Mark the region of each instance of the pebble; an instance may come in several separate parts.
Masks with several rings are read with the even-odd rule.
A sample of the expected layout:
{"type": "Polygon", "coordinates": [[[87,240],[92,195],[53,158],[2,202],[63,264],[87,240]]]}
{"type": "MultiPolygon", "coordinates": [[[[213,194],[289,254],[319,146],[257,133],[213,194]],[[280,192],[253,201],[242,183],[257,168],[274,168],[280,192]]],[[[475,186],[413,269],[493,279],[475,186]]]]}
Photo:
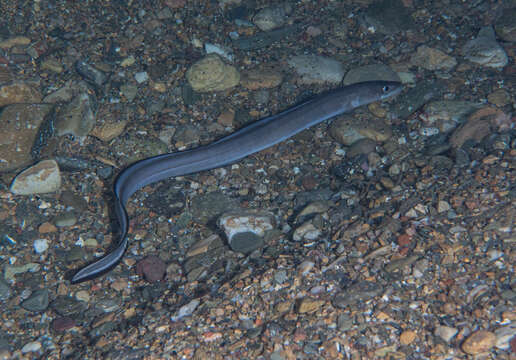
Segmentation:
{"type": "Polygon", "coordinates": [[[286,3],[276,5],[271,7],[266,7],[260,10],[253,18],[253,22],[260,30],[265,31],[269,31],[274,29],[280,27],[286,23],[287,15],[291,13],[293,9],[289,2],[284,2],[286,3]]]}
{"type": "Polygon", "coordinates": [[[299,55],[291,57],[288,61],[288,64],[292,67],[300,77],[300,82],[304,84],[319,84],[328,83],[337,84],[341,82],[345,73],[343,65],[338,61],[327,57],[316,55],[299,55]]]}
{"type": "Polygon", "coordinates": [[[13,36],[7,38],[0,41],[0,48],[3,49],[9,49],[16,46],[25,46],[30,44],[32,40],[28,37],[22,36],[13,36]]]}
{"type": "Polygon", "coordinates": [[[202,92],[206,92],[221,91],[237,86],[240,80],[240,75],[236,68],[230,65],[225,64],[219,56],[215,54],[210,54],[192,65],[188,70],[186,74],[186,77],[190,85],[195,91],[202,92]]]}
{"type": "Polygon", "coordinates": [[[252,69],[242,73],[241,84],[244,87],[250,90],[255,90],[269,88],[273,88],[278,86],[282,83],[283,79],[282,75],[279,71],[267,69],[252,69]]]}
{"type": "Polygon", "coordinates": [[[60,109],[57,113],[54,122],[55,130],[57,135],[61,136],[69,134],[81,138],[87,136],[95,126],[96,122],[96,108],[95,99],[85,91],[77,95],[68,103],[62,107],[60,109]]]}
{"type": "Polygon", "coordinates": [[[107,81],[107,77],[105,73],[97,68],[86,62],[81,60],[77,60],[75,64],[75,68],[78,73],[83,77],[83,79],[90,83],[99,87],[103,85],[107,81]]]}
{"type": "Polygon", "coordinates": [[[148,76],[147,72],[143,71],[145,72],[138,72],[134,74],[134,77],[135,79],[138,84],[141,84],[149,80],[149,76],[148,76]]]}
{"type": "Polygon", "coordinates": [[[11,84],[4,84],[0,85],[0,108],[10,104],[15,104],[22,103],[29,104],[40,103],[42,97],[39,88],[35,84],[20,82],[16,82],[11,84]]]}
{"type": "Polygon", "coordinates": [[[439,337],[443,339],[445,342],[449,343],[452,339],[458,333],[458,329],[452,327],[446,326],[437,326],[435,329],[434,334],[439,337]]]}
{"type": "Polygon", "coordinates": [[[501,126],[505,126],[505,114],[500,110],[493,107],[485,107],[473,113],[468,117],[467,121],[455,130],[450,137],[450,144],[455,148],[461,147],[466,141],[471,140],[478,143],[492,132],[491,128],[497,125],[501,126]]]}
{"type": "Polygon", "coordinates": [[[55,319],[52,322],[52,329],[57,332],[63,332],[72,328],[76,326],[76,323],[74,319],[69,317],[60,317],[55,319]]]}
{"type": "Polygon", "coordinates": [[[297,308],[297,312],[301,314],[305,314],[305,313],[309,314],[315,312],[325,304],[325,301],[311,298],[302,298],[298,303],[297,308]]]}
{"type": "Polygon", "coordinates": [[[5,280],[13,280],[15,279],[15,275],[20,274],[22,274],[28,272],[37,272],[40,270],[41,266],[37,263],[30,263],[23,265],[19,266],[7,265],[4,266],[4,276],[5,280]]]}
{"type": "Polygon", "coordinates": [[[467,42],[462,49],[462,51],[466,59],[480,65],[493,68],[502,68],[506,66],[508,62],[508,57],[503,48],[497,43],[495,33],[492,27],[488,26],[482,28],[479,32],[476,38],[467,42]]]}
{"type": "Polygon", "coordinates": [[[53,233],[57,231],[57,228],[53,224],[49,222],[45,222],[38,227],[38,231],[40,234],[44,234],[53,233]]]}
{"type": "Polygon", "coordinates": [[[504,9],[500,17],[497,18],[495,24],[495,30],[497,35],[503,40],[509,42],[516,42],[516,25],[515,27],[516,21],[516,7],[512,6],[513,7],[504,9]]]}
{"type": "Polygon", "coordinates": [[[144,277],[147,281],[151,282],[155,282],[163,280],[166,272],[166,266],[165,262],[156,256],[148,256],[143,259],[137,262],[136,267],[136,272],[139,276],[144,277]]]}
{"type": "Polygon", "coordinates": [[[416,332],[415,332],[411,330],[405,330],[407,331],[403,331],[400,336],[400,343],[403,345],[409,345],[412,343],[413,343],[417,336],[416,332]]]}
{"type": "MultiPolygon", "coordinates": [[[[1,156],[0,163],[0,171],[9,171],[21,168],[32,163],[32,148],[36,141],[40,133],[39,129],[46,117],[53,109],[53,105],[49,104],[12,104],[4,107],[0,114],[0,123],[2,127],[0,134],[0,152],[1,156]]],[[[0,94],[0,102],[3,100],[0,94]]]]}
{"type": "Polygon", "coordinates": [[[185,317],[192,315],[195,310],[199,305],[201,300],[197,299],[192,299],[188,304],[184,305],[178,310],[177,315],[171,317],[172,321],[176,322],[177,321],[185,317]]]}
{"type": "Polygon", "coordinates": [[[88,308],[88,304],[73,297],[65,295],[58,295],[50,304],[51,308],[58,314],[65,317],[76,317],[77,315],[82,313],[88,308]]]}
{"type": "Polygon", "coordinates": [[[26,354],[32,352],[39,352],[42,348],[42,346],[40,342],[38,341],[32,341],[34,342],[30,342],[24,345],[21,350],[23,354],[26,354]]]}
{"type": "Polygon", "coordinates": [[[464,352],[468,354],[473,355],[483,353],[495,346],[496,342],[496,336],[491,332],[483,330],[480,330],[473,333],[463,342],[461,347],[464,352]]]}
{"type": "Polygon", "coordinates": [[[442,132],[446,133],[451,131],[461,124],[465,122],[470,114],[481,107],[481,105],[470,101],[452,100],[442,100],[431,102],[424,106],[423,112],[420,116],[426,126],[435,126],[442,132]]]}
{"type": "Polygon", "coordinates": [[[77,218],[74,212],[70,211],[60,214],[54,218],[54,224],[58,227],[67,227],[75,225],[77,221],[77,218]]]}
{"type": "Polygon", "coordinates": [[[343,291],[338,293],[334,298],[333,303],[336,307],[343,308],[347,306],[359,303],[362,303],[379,295],[383,291],[383,287],[376,283],[367,281],[363,281],[355,284],[351,286],[343,291]]]}
{"type": "Polygon", "coordinates": [[[299,264],[297,269],[299,274],[300,274],[303,276],[305,276],[314,268],[315,264],[313,261],[306,260],[299,264]]]}
{"type": "Polygon", "coordinates": [[[8,299],[11,295],[11,290],[8,283],[7,283],[2,279],[0,279],[0,301],[4,301],[8,299]]]}
{"type": "Polygon", "coordinates": [[[293,240],[297,241],[306,240],[314,240],[321,236],[322,232],[314,226],[314,224],[310,222],[307,222],[296,228],[293,234],[293,240]]]}
{"type": "Polygon", "coordinates": [[[15,177],[10,187],[11,192],[17,195],[27,195],[54,192],[60,189],[61,185],[61,178],[58,166],[55,160],[44,160],[25,170],[15,177]]]}
{"type": "Polygon", "coordinates": [[[505,350],[509,350],[510,346],[510,341],[515,338],[516,338],[516,324],[510,324],[496,329],[494,333],[496,337],[496,342],[495,346],[500,349],[505,350]]]}
{"type": "Polygon", "coordinates": [[[271,230],[275,228],[275,222],[274,217],[271,213],[252,211],[243,211],[245,212],[231,213],[227,213],[218,218],[218,226],[221,227],[225,233],[230,243],[231,243],[235,235],[241,233],[253,233],[259,237],[263,237],[266,231],[271,230]]]}
{"type": "Polygon", "coordinates": [[[234,58],[234,55],[232,49],[222,45],[209,43],[205,43],[204,47],[207,54],[215,53],[216,54],[224,58],[229,62],[233,62],[234,58]]]}
{"type": "Polygon", "coordinates": [[[417,48],[417,52],[412,56],[411,61],[412,65],[419,66],[430,71],[439,70],[450,70],[457,65],[457,60],[454,58],[437,49],[422,45],[417,48]]]}
{"type": "Polygon", "coordinates": [[[45,252],[48,248],[49,247],[47,239],[37,239],[35,240],[34,241],[34,249],[37,254],[41,254],[45,252]]]}
{"type": "Polygon", "coordinates": [[[34,312],[38,312],[45,311],[49,304],[49,295],[48,290],[44,289],[40,289],[42,290],[37,290],[32,293],[30,297],[25,300],[20,304],[25,310],[34,312]]]}
{"type": "Polygon", "coordinates": [[[311,215],[316,214],[320,214],[324,213],[330,209],[330,208],[327,202],[321,201],[314,201],[304,207],[303,210],[301,210],[297,216],[298,219],[302,218],[302,217],[311,215]]]}
{"type": "Polygon", "coordinates": [[[359,82],[368,81],[384,80],[389,81],[401,81],[398,75],[390,66],[383,64],[379,63],[358,67],[354,67],[347,72],[342,84],[347,85],[359,82]]]}
{"type": "Polygon", "coordinates": [[[78,300],[82,301],[87,302],[90,300],[90,295],[88,291],[84,290],[79,290],[81,291],[76,292],[75,296],[78,300]]]}
{"type": "MultiPolygon", "coordinates": [[[[370,119],[366,122],[361,119],[346,114],[333,120],[330,126],[330,134],[335,140],[344,145],[350,146],[362,139],[369,139],[375,142],[383,142],[389,139],[392,135],[392,128],[386,124],[383,119],[375,118],[370,119]]],[[[367,146],[371,146],[369,142],[366,142],[367,146]]]]}

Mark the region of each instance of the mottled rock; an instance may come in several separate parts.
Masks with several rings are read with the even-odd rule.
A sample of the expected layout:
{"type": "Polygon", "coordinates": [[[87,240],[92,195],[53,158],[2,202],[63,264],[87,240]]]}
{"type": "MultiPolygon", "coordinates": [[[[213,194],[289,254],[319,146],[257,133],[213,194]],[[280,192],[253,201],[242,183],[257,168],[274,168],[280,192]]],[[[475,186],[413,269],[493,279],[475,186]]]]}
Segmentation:
{"type": "Polygon", "coordinates": [[[392,136],[392,130],[389,125],[387,125],[383,119],[375,118],[370,118],[365,121],[363,119],[359,119],[349,115],[343,115],[331,122],[330,129],[330,135],[337,141],[342,144],[349,146],[359,140],[367,138],[377,142],[384,142],[392,136]]]}
{"type": "Polygon", "coordinates": [[[435,126],[442,132],[448,132],[456,128],[459,124],[464,123],[469,115],[476,110],[478,110],[483,105],[472,102],[456,100],[442,100],[428,103],[424,108],[423,112],[420,116],[425,126],[435,126]]]}
{"type": "Polygon", "coordinates": [[[384,64],[372,64],[360,67],[354,68],[348,71],[345,76],[343,82],[344,85],[348,85],[359,82],[368,81],[382,80],[391,81],[400,81],[399,75],[388,66],[384,64]]]}
{"type": "Polygon", "coordinates": [[[219,56],[215,54],[209,54],[204,58],[193,64],[187,72],[186,77],[191,87],[196,91],[200,92],[221,91],[237,86],[240,80],[240,75],[235,67],[225,64],[219,56]]]}
{"type": "Polygon", "coordinates": [[[0,115],[0,127],[2,130],[0,134],[0,171],[8,171],[29,165],[32,161],[31,150],[37,138],[40,126],[52,111],[53,105],[47,104],[13,104],[5,107],[0,115]]]}
{"type": "Polygon", "coordinates": [[[83,137],[89,134],[95,125],[96,119],[96,104],[92,96],[85,92],[74,97],[72,101],[60,109],[56,116],[55,123],[56,133],[60,136],[68,134],[78,137],[83,137]]]}
{"type": "Polygon", "coordinates": [[[199,222],[205,224],[212,220],[216,219],[221,213],[232,211],[239,207],[236,200],[231,198],[220,192],[212,192],[206,194],[200,195],[192,199],[190,207],[194,220],[199,222]]]}
{"type": "Polygon", "coordinates": [[[345,73],[343,65],[338,61],[327,57],[315,55],[299,55],[289,58],[288,63],[296,72],[300,77],[300,82],[304,84],[316,84],[331,83],[336,84],[340,83],[345,73]]]}
{"type": "Polygon", "coordinates": [[[508,58],[502,46],[497,43],[493,28],[489,26],[490,27],[485,27],[480,30],[476,38],[467,42],[463,47],[462,51],[466,59],[482,66],[497,68],[503,68],[508,62],[508,58]]]}
{"type": "Polygon", "coordinates": [[[136,263],[136,271],[139,276],[144,277],[147,281],[152,282],[163,280],[166,272],[166,266],[165,262],[156,256],[148,256],[136,263]]]}
{"type": "Polygon", "coordinates": [[[500,349],[507,350],[510,348],[510,341],[515,338],[516,338],[516,324],[513,323],[496,329],[494,333],[496,337],[496,342],[495,346],[500,349]]]}
{"type": "Polygon", "coordinates": [[[496,33],[502,40],[510,42],[516,42],[516,7],[512,7],[512,8],[504,10],[502,15],[496,21],[495,25],[495,29],[496,33]]]}
{"type": "Polygon", "coordinates": [[[67,330],[76,326],[75,320],[73,318],[67,317],[60,317],[55,319],[52,322],[52,329],[56,332],[63,332],[67,330]]]}
{"type": "Polygon", "coordinates": [[[177,321],[183,318],[184,317],[192,315],[193,313],[200,303],[200,299],[192,299],[188,304],[184,305],[178,310],[177,314],[171,317],[172,321],[177,321]]]}
{"type": "Polygon", "coordinates": [[[408,6],[405,6],[403,2],[399,0],[381,0],[372,2],[370,6],[366,10],[363,16],[364,24],[369,30],[374,32],[378,31],[383,34],[392,35],[398,32],[415,28],[415,26],[408,6]]]}
{"type": "Polygon", "coordinates": [[[61,178],[58,166],[55,160],[44,160],[18,174],[13,181],[10,187],[11,192],[18,195],[27,195],[53,192],[59,190],[61,185],[61,178]]]}
{"type": "Polygon", "coordinates": [[[287,15],[292,12],[292,7],[288,2],[283,4],[279,4],[270,7],[266,7],[262,9],[253,17],[253,21],[257,27],[264,31],[269,31],[284,25],[287,19],[287,15]]]}
{"type": "Polygon", "coordinates": [[[434,333],[437,337],[438,336],[444,340],[445,342],[449,343],[454,336],[458,333],[458,329],[452,327],[444,326],[437,326],[435,329],[434,333]]]}
{"type": "Polygon", "coordinates": [[[24,46],[29,45],[31,41],[30,38],[23,36],[13,36],[1,41],[0,42],[0,48],[3,49],[9,49],[15,46],[24,46]]]}
{"type": "Polygon", "coordinates": [[[235,213],[231,212],[223,215],[218,219],[218,224],[224,231],[230,243],[236,233],[251,232],[262,238],[267,230],[272,230],[275,225],[274,216],[268,212],[250,211],[247,211],[235,213]]]}
{"type": "Polygon", "coordinates": [[[28,264],[18,266],[10,265],[6,264],[4,267],[4,276],[5,280],[14,280],[17,274],[21,274],[27,272],[35,272],[39,271],[41,267],[39,264],[35,263],[26,263],[28,264]]]}
{"type": "Polygon", "coordinates": [[[267,88],[272,88],[277,86],[282,83],[283,77],[281,73],[273,70],[263,70],[254,69],[246,71],[242,74],[241,83],[245,88],[252,90],[262,89],[267,88]]]}
{"type": "Polygon", "coordinates": [[[303,298],[298,302],[297,307],[297,312],[301,314],[305,314],[306,313],[310,314],[315,312],[325,304],[325,301],[323,300],[314,299],[310,298],[303,298]]]}
{"type": "Polygon", "coordinates": [[[416,54],[412,55],[411,61],[413,65],[422,67],[422,68],[433,71],[434,70],[449,70],[453,68],[457,63],[456,59],[437,49],[431,48],[423,45],[418,47],[416,54]]]}
{"type": "Polygon", "coordinates": [[[450,143],[453,147],[458,148],[462,146],[467,140],[474,140],[475,142],[479,142],[492,132],[493,129],[503,130],[511,127],[512,119],[501,110],[493,107],[487,107],[479,110],[470,115],[467,121],[455,130],[450,137],[450,143]]]}
{"type": "Polygon", "coordinates": [[[36,312],[45,311],[49,304],[49,295],[47,289],[40,289],[42,290],[37,290],[32,293],[30,297],[25,300],[20,304],[22,308],[28,311],[36,312]]]}
{"type": "Polygon", "coordinates": [[[307,222],[301,225],[302,226],[297,227],[293,234],[293,240],[298,241],[305,239],[308,240],[314,240],[318,238],[322,233],[320,230],[315,227],[313,223],[309,222],[307,222]]]}
{"type": "Polygon", "coordinates": [[[379,284],[374,282],[366,281],[362,281],[351,286],[336,295],[333,301],[334,306],[341,308],[359,303],[364,302],[377,296],[383,291],[383,287],[379,284]]]}
{"type": "Polygon", "coordinates": [[[470,355],[474,355],[485,352],[492,348],[496,343],[496,336],[491,332],[483,330],[479,330],[470,335],[467,339],[463,342],[461,347],[463,351],[470,355]]]}
{"type": "Polygon", "coordinates": [[[0,107],[11,104],[20,103],[41,103],[41,94],[39,90],[36,86],[36,84],[17,82],[16,83],[10,84],[0,85],[0,107]]]}

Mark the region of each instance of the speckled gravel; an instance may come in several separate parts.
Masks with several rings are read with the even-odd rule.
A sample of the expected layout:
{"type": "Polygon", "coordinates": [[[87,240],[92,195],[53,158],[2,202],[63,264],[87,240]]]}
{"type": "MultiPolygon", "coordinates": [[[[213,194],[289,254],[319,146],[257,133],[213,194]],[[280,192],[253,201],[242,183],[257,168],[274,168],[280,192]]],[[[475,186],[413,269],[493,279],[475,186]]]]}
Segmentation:
{"type": "Polygon", "coordinates": [[[0,250],[1,280],[0,359],[511,359],[516,359],[516,283],[514,278],[516,206],[516,144],[515,117],[516,3],[512,1],[417,2],[394,0],[344,2],[311,0],[281,4],[270,1],[199,1],[185,0],[110,2],[0,1],[0,250]],[[102,277],[73,286],[69,279],[77,269],[104,254],[117,239],[117,223],[111,220],[112,182],[120,170],[138,159],[206,144],[254,121],[279,112],[339,84],[380,78],[402,80],[405,91],[389,102],[358,109],[230,166],[146,186],[129,200],[130,228],[129,247],[121,263],[102,277]],[[33,166],[49,159],[55,169],[51,178],[33,166]],[[25,185],[23,175],[12,181],[26,167],[38,182],[25,185]]]}

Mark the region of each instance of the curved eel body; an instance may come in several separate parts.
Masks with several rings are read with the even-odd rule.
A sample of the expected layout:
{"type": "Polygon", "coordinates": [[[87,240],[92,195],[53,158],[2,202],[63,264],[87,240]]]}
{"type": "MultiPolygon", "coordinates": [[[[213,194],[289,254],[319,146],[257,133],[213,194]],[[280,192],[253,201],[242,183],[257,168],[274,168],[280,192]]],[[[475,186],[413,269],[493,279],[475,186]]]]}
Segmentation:
{"type": "Polygon", "coordinates": [[[220,167],[233,163],[247,156],[272,146],[318,123],[367,104],[394,96],[402,90],[402,83],[390,81],[370,81],[350,85],[323,94],[280,113],[260,120],[210,144],[185,151],[160,155],[141,160],[125,168],[118,176],[114,185],[115,202],[114,206],[115,214],[120,226],[120,241],[112,252],[79,270],[70,281],[74,284],[94,278],[112,269],[122,258],[128,243],[127,236],[129,221],[125,206],[131,195],[144,186],[174,176],[180,176],[220,167]]]}

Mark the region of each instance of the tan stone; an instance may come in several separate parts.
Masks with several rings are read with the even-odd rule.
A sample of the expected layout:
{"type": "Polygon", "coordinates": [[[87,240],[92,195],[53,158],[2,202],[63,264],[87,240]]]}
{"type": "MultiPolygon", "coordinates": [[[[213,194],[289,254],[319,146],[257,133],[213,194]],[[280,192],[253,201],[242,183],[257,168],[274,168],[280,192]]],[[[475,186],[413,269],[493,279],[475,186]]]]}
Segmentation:
{"type": "Polygon", "coordinates": [[[462,350],[468,354],[473,355],[485,352],[494,346],[496,342],[496,336],[492,333],[488,331],[481,330],[473,333],[463,342],[462,346],[462,350]]]}

